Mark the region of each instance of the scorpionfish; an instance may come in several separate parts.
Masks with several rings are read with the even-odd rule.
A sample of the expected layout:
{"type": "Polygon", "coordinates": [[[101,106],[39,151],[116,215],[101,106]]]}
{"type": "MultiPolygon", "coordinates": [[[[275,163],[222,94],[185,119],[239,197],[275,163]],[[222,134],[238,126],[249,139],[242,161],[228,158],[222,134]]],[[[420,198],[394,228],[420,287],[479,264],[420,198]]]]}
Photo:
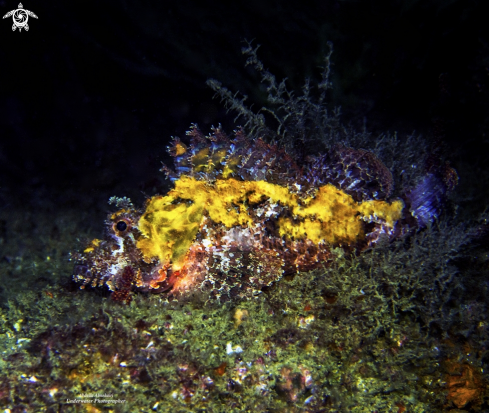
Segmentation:
{"type": "Polygon", "coordinates": [[[105,240],[93,239],[81,253],[71,254],[75,264],[74,280],[81,283],[81,288],[107,286],[115,300],[129,302],[133,290],[160,293],[172,298],[198,290],[208,293],[211,298],[223,300],[235,297],[248,298],[253,297],[285,275],[311,270],[327,264],[334,259],[333,249],[340,247],[347,251],[360,251],[376,243],[381,237],[394,238],[411,228],[421,227],[439,214],[441,202],[453,185],[432,172],[401,199],[391,199],[393,180],[391,172],[372,152],[337,145],[323,154],[308,158],[300,164],[284,150],[260,139],[250,140],[240,128],[231,139],[218,127],[207,137],[194,124],[188,134],[191,143],[186,144],[177,137],[167,149],[174,160],[175,168],[162,167],[175,186],[165,195],[157,195],[147,200],[143,209],[135,209],[129,199],[119,203],[122,209],[108,215],[105,240]]]}

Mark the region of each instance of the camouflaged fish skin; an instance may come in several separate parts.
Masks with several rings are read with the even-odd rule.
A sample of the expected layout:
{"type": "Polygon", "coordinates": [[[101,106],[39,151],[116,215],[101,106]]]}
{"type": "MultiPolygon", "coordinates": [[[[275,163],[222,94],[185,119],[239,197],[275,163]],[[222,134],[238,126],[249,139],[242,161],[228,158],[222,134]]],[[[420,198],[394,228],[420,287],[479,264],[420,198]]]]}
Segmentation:
{"type": "MultiPolygon", "coordinates": [[[[194,124],[187,134],[190,139],[189,145],[175,137],[168,150],[174,160],[174,170],[164,165],[162,169],[174,183],[174,189],[164,196],[158,195],[147,200],[143,208],[136,210],[129,201],[107,219],[105,240],[92,240],[82,253],[74,253],[72,259],[76,261],[74,278],[82,287],[107,285],[116,300],[129,302],[131,290],[149,291],[176,297],[197,290],[207,293],[210,298],[224,300],[235,297],[251,298],[286,274],[308,271],[328,264],[333,258],[332,249],[340,247],[347,251],[361,251],[383,237],[394,238],[417,226],[424,226],[441,209],[437,205],[421,215],[423,201],[435,205],[430,194],[416,195],[421,191],[415,188],[403,199],[389,199],[393,189],[393,177],[387,167],[371,152],[337,145],[324,154],[309,158],[300,165],[292,156],[277,146],[268,144],[261,139],[250,140],[240,128],[231,140],[220,128],[214,128],[209,136],[205,136],[194,124]]],[[[437,194],[448,191],[446,184],[439,180],[431,184],[437,194]]],[[[420,185],[427,186],[431,178],[427,177],[420,185]]]]}

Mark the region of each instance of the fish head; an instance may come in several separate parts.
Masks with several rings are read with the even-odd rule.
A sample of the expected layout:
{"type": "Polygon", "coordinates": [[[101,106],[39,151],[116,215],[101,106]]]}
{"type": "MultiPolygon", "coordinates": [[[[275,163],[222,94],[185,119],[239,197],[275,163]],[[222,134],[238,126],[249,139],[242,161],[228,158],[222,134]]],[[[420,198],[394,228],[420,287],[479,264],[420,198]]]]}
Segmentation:
{"type": "Polygon", "coordinates": [[[89,285],[93,287],[107,285],[110,291],[115,291],[126,287],[128,283],[143,290],[155,289],[159,290],[167,288],[166,284],[167,275],[166,271],[157,259],[147,260],[138,247],[138,242],[144,237],[139,229],[139,222],[141,215],[140,210],[124,208],[107,216],[105,234],[103,239],[94,239],[87,243],[82,252],[72,253],[71,260],[75,262],[73,278],[76,282],[80,282],[82,289],[89,285]],[[133,280],[127,280],[128,271],[124,270],[129,267],[130,267],[133,280]]]}

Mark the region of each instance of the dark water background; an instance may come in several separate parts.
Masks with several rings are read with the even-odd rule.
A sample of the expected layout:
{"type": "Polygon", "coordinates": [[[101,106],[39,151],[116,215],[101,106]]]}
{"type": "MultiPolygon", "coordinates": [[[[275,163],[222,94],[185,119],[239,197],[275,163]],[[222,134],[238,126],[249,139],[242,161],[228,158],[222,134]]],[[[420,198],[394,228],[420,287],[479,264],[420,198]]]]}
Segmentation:
{"type": "MultiPolygon", "coordinates": [[[[334,42],[331,106],[342,106],[343,122],[366,126],[374,134],[397,131],[402,135],[415,130],[429,137],[436,133],[448,144],[453,160],[476,179],[487,158],[489,53],[483,1],[328,1],[298,2],[267,1],[199,2],[72,1],[67,4],[31,1],[23,5],[40,18],[29,18],[30,31],[11,31],[11,18],[0,21],[0,199],[4,207],[16,203],[25,205],[48,194],[55,205],[81,205],[103,219],[106,199],[112,195],[129,196],[139,203],[148,195],[164,191],[167,184],[158,170],[161,160],[167,159],[165,148],[171,135],[183,136],[192,121],[205,131],[221,122],[229,131],[233,126],[233,114],[227,114],[205,83],[211,76],[232,90],[244,92],[257,109],[264,105],[266,93],[240,52],[243,39],[255,39],[255,44],[262,44],[259,54],[265,65],[279,78],[288,77],[290,89],[299,91],[305,77],[318,77],[327,41],[334,42]]],[[[17,6],[16,2],[1,0],[0,7],[2,15],[17,6]]]]}

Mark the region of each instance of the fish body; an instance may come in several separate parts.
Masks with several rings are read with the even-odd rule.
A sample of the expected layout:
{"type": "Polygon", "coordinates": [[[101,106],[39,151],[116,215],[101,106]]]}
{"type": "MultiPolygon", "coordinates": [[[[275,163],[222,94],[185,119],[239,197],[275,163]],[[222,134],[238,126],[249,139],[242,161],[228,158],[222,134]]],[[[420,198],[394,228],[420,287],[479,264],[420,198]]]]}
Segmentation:
{"type": "Polygon", "coordinates": [[[82,286],[107,286],[118,300],[128,302],[132,289],[177,296],[198,290],[208,293],[211,298],[225,300],[236,297],[251,298],[286,274],[312,270],[332,261],[334,248],[340,247],[347,251],[362,250],[375,243],[382,237],[393,238],[406,232],[409,225],[425,225],[438,211],[446,190],[434,175],[419,184],[425,188],[434,188],[435,200],[428,191],[414,188],[404,199],[391,199],[393,180],[391,171],[370,151],[338,146],[299,165],[290,155],[275,145],[270,145],[261,140],[249,140],[242,130],[237,130],[232,140],[219,128],[215,128],[210,136],[206,136],[194,125],[187,134],[190,138],[189,146],[176,137],[168,149],[174,159],[175,169],[161,168],[173,182],[174,188],[165,195],[157,195],[147,200],[144,208],[136,209],[128,202],[122,204],[122,209],[108,216],[105,240],[92,240],[84,251],[73,255],[76,262],[74,278],[82,286]]]}

